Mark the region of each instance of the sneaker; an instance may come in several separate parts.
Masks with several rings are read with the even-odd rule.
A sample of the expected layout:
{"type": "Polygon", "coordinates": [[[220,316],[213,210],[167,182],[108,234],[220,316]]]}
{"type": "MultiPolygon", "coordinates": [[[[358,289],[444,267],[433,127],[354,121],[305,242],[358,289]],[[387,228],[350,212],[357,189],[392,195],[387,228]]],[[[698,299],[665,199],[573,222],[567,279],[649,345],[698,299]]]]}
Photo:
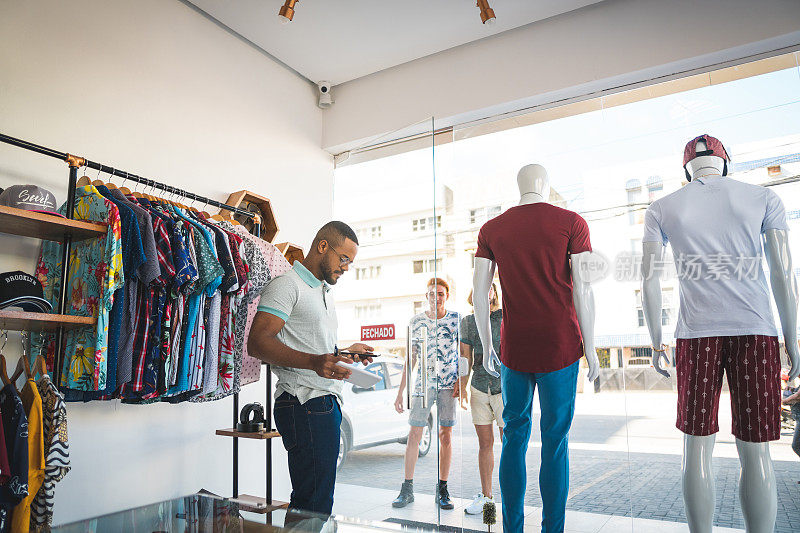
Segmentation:
{"type": "Polygon", "coordinates": [[[494,499],[485,497],[482,493],[478,493],[474,498],[471,504],[464,509],[465,514],[474,515],[482,514],[485,504],[488,503],[494,505],[494,499]]]}
{"type": "Polygon", "coordinates": [[[391,503],[394,508],[402,508],[414,501],[413,487],[413,483],[408,481],[404,481],[401,487],[400,493],[396,499],[391,503]]]}
{"type": "Polygon", "coordinates": [[[442,509],[448,510],[454,508],[454,504],[452,502],[450,498],[449,493],[446,482],[440,482],[437,488],[436,500],[436,504],[442,509]]]}

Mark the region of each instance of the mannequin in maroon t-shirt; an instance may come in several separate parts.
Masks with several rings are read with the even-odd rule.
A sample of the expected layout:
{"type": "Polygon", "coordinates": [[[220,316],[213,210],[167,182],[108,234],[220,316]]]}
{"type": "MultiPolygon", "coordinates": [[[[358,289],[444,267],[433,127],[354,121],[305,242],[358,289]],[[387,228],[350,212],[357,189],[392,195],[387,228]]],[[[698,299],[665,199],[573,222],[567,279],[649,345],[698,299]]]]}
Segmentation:
{"type": "MultiPolygon", "coordinates": [[[[594,324],[595,310],[593,292],[589,283],[580,276],[580,263],[587,260],[591,251],[586,223],[575,213],[552,206],[546,201],[550,193],[549,179],[546,170],[541,165],[534,164],[523,167],[519,172],[517,178],[520,194],[519,207],[535,204],[541,204],[573,217],[572,225],[577,228],[567,244],[569,258],[556,265],[544,247],[549,244],[558,245],[555,241],[543,242],[532,236],[538,242],[526,243],[526,233],[540,233],[549,229],[538,225],[532,232],[530,226],[514,227],[513,223],[500,225],[493,233],[506,233],[510,241],[522,248],[527,244],[539,249],[528,249],[524,259],[537,265],[527,264],[513,272],[506,272],[501,268],[500,273],[504,304],[511,295],[519,294],[519,288],[529,293],[537,289],[531,285],[541,281],[524,275],[526,269],[531,270],[545,262],[544,270],[553,267],[541,277],[544,287],[556,285],[562,288],[571,281],[571,303],[562,301],[554,303],[565,311],[565,320],[559,321],[555,315],[545,313],[538,322],[548,335],[560,338],[555,347],[565,347],[569,353],[549,353],[545,356],[551,361],[537,361],[532,364],[528,361],[510,362],[504,357],[504,363],[518,370],[542,372],[557,370],[585,355],[589,366],[589,380],[594,381],[599,373],[599,363],[594,346],[594,324]],[[582,339],[583,353],[576,356],[571,345],[582,339]],[[519,279],[507,279],[514,273],[519,279]]],[[[482,344],[491,338],[488,293],[498,262],[496,257],[482,257],[479,236],[479,249],[475,259],[474,284],[475,316],[482,344]]],[[[528,316],[541,314],[541,299],[546,289],[537,294],[533,293],[513,307],[518,308],[528,316]]],[[[495,376],[499,375],[500,359],[493,349],[483,362],[484,366],[489,373],[495,376]]],[[[532,213],[530,218],[522,216],[517,219],[524,224],[529,223],[537,216],[532,213]]],[[[501,353],[509,357],[515,356],[501,347],[501,353]]],[[[516,261],[508,267],[515,267],[524,261],[516,261]]]]}
{"type": "Polygon", "coordinates": [[[581,275],[581,266],[591,255],[588,226],[580,214],[548,204],[550,189],[547,173],[541,165],[526,165],[516,176],[521,196],[519,204],[483,225],[479,233],[473,282],[475,318],[482,344],[489,347],[483,366],[493,376],[502,375],[505,431],[499,471],[504,529],[510,533],[522,533],[524,524],[525,458],[531,429],[533,392],[538,388],[541,411],[540,423],[542,438],[539,484],[543,502],[542,531],[546,533],[563,531],[566,500],[568,493],[568,435],[574,409],[579,360],[585,354],[589,367],[589,378],[592,382],[599,375],[599,363],[594,346],[594,297],[589,281],[581,275]],[[499,273],[503,296],[503,317],[501,339],[502,364],[492,345],[488,293],[496,267],[499,273]]]}

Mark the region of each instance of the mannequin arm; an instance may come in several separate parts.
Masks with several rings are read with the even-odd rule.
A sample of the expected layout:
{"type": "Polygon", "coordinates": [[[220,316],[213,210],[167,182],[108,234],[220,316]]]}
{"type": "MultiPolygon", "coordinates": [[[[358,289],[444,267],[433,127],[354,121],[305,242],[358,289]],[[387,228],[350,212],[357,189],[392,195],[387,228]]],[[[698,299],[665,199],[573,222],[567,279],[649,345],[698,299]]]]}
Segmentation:
{"type": "Polygon", "coordinates": [[[473,301],[476,324],[481,343],[484,348],[483,366],[489,374],[495,377],[499,376],[500,361],[493,347],[491,330],[490,313],[489,292],[496,267],[494,262],[485,258],[476,257],[475,262],[473,282],[473,301]]]}
{"type": "MultiPolygon", "coordinates": [[[[659,273],[655,272],[655,264],[663,259],[664,247],[660,242],[643,242],[642,272],[643,279],[642,290],[642,303],[645,319],[651,338],[653,347],[660,347],[662,343],[662,329],[661,322],[662,302],[660,278],[659,273]]],[[[656,371],[665,377],[669,377],[669,373],[661,367],[662,359],[669,361],[666,353],[653,351],[652,362],[656,371]]]]}
{"type": "Polygon", "coordinates": [[[599,376],[599,362],[594,342],[595,304],[593,291],[590,283],[581,276],[581,263],[590,257],[591,251],[571,255],[573,291],[573,300],[583,341],[583,347],[589,370],[588,379],[593,382],[599,376]]]}
{"type": "Polygon", "coordinates": [[[786,348],[791,364],[789,379],[795,379],[800,373],[800,354],[797,341],[797,321],[798,287],[793,271],[791,254],[789,248],[787,231],[771,229],[764,234],[764,248],[770,274],[770,283],[780,319],[786,348]]]}

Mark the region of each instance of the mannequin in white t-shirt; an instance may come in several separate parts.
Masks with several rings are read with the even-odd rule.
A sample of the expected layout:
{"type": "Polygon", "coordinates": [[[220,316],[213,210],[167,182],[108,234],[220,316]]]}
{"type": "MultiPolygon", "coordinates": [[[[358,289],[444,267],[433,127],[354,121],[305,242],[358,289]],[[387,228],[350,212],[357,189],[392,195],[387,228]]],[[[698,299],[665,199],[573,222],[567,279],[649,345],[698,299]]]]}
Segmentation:
{"type": "MultiPolygon", "coordinates": [[[[768,442],[746,442],[737,438],[736,445],[742,468],[739,493],[747,532],[770,533],[774,530],[777,508],[777,493],[775,477],[770,456],[768,442]]],[[[711,462],[716,434],[701,436],[684,434],[684,454],[682,463],[683,493],[688,525],[692,533],[712,533],[715,505],[715,489],[711,462]]],[[[800,374],[800,354],[796,336],[798,291],[793,272],[786,230],[770,229],[763,234],[763,246],[769,268],[770,280],[785,338],[785,343],[792,367],[790,374],[793,378],[800,374]]],[[[643,287],[642,291],[643,309],[654,348],[662,346],[661,318],[662,314],[661,287],[657,267],[664,255],[664,245],[659,242],[644,242],[642,263],[643,287]]],[[[701,155],[689,161],[686,166],[687,173],[694,179],[723,176],[724,158],[713,155],[701,155]]],[[[662,361],[667,359],[666,351],[654,351],[652,360],[655,370],[666,377],[670,376],[662,367],[662,361]]],[[[707,151],[706,143],[701,140],[696,145],[696,153],[707,151]]]]}

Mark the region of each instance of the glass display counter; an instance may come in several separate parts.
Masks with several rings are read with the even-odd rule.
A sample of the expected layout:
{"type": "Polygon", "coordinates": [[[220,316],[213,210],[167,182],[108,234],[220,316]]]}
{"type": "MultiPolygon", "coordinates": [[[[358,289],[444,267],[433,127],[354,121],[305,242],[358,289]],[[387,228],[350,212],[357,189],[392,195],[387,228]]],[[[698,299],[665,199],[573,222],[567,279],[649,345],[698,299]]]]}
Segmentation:
{"type": "Polygon", "coordinates": [[[244,533],[289,531],[299,533],[390,531],[401,531],[400,525],[381,522],[373,522],[338,516],[328,516],[279,508],[268,511],[249,511],[241,502],[204,493],[173,499],[54,527],[52,531],[56,533],[96,533],[114,531],[133,533],[244,533]]]}

